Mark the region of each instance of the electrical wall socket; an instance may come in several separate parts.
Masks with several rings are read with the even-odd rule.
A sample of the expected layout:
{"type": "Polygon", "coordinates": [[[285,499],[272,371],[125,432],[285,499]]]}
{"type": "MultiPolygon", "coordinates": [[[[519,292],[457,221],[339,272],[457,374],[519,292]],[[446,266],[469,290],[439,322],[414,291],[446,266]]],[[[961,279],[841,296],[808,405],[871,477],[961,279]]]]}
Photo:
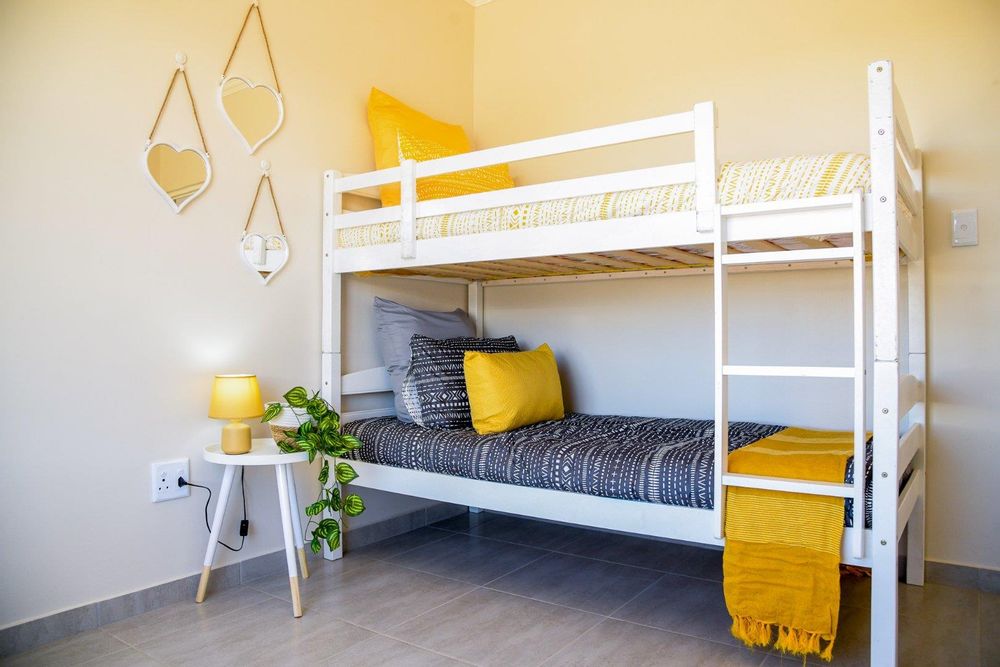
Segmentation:
{"type": "Polygon", "coordinates": [[[152,486],[151,491],[151,501],[155,503],[190,496],[190,486],[179,487],[177,482],[179,477],[183,477],[186,481],[190,479],[189,464],[189,459],[185,458],[151,463],[152,486]]]}

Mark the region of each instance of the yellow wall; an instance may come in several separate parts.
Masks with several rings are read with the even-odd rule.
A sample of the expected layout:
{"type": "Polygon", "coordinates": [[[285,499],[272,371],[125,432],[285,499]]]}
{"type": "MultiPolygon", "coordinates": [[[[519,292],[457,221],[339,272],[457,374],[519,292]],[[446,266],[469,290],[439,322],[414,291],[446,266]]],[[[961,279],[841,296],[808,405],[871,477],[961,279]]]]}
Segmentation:
{"type": "MultiPolygon", "coordinates": [[[[715,100],[719,115],[718,143],[720,159],[747,159],[836,150],[867,151],[866,64],[881,57],[893,60],[916,140],[925,158],[929,337],[930,413],[928,556],[935,560],[1000,568],[1000,527],[995,509],[1000,503],[997,398],[1000,394],[1000,356],[995,343],[1000,324],[1000,271],[996,259],[1000,197],[996,173],[1000,158],[1000,4],[992,0],[891,2],[774,0],[671,2],[655,0],[496,0],[477,9],[475,27],[475,132],[478,145],[492,145],[682,110],[699,100],[715,100]],[[952,249],[949,240],[949,210],[968,207],[980,209],[980,246],[952,249]]],[[[680,158],[690,144],[663,142],[516,166],[513,173],[523,181],[647,165],[667,157],[680,158]]],[[[587,288],[577,297],[613,309],[624,297],[654,311],[666,290],[682,318],[685,298],[700,312],[711,291],[706,278],[640,282],[614,297],[606,286],[587,288]]],[[[619,339],[622,329],[616,310],[606,326],[590,319],[583,340],[573,340],[577,376],[610,382],[591,367],[621,356],[608,341],[619,339]],[[578,343],[594,354],[579,353],[578,343]]],[[[500,311],[487,324],[510,326],[544,316],[566,322],[560,304],[570,296],[556,287],[515,298],[498,291],[489,304],[516,310],[522,319],[500,311]]],[[[785,299],[816,320],[816,335],[824,336],[829,315],[801,304],[802,295],[776,279],[760,278],[771,306],[785,299]]],[[[752,329],[734,330],[734,343],[749,348],[769,347],[752,329]]],[[[650,331],[645,338],[629,329],[629,347],[662,345],[662,337],[650,331]]],[[[794,282],[826,290],[839,279],[811,276],[794,282]]],[[[538,324],[535,343],[558,331],[538,324]]],[[[701,376],[680,375],[666,384],[686,383],[701,376]]],[[[750,417],[777,419],[773,408],[750,417]]],[[[658,410],[669,414],[674,406],[665,401],[658,410]]],[[[761,324],[749,313],[745,322],[761,324]]]]}
{"type": "MultiPolygon", "coordinates": [[[[202,517],[203,491],[194,490],[191,498],[154,505],[149,502],[151,461],[189,456],[194,480],[218,488],[221,470],[201,462],[200,448],[218,438],[220,423],[206,418],[212,373],[248,370],[258,373],[266,400],[299,383],[316,387],[319,381],[321,172],[325,167],[356,171],[373,167],[364,108],[370,85],[377,85],[451,122],[471,125],[472,8],[461,0],[414,4],[408,0],[285,0],[263,4],[265,19],[287,107],[285,126],[251,159],[218,111],[215,87],[249,0],[104,0],[100,2],[10,0],[0,3],[0,54],[7,92],[0,107],[0,220],[3,228],[0,344],[0,627],[199,572],[207,537],[202,517]],[[143,147],[179,51],[187,51],[190,80],[213,160],[213,183],[178,217],[147,183],[140,165],[143,147]],[[291,247],[290,263],[264,288],[236,252],[263,156],[272,162],[274,184],[291,247]]],[[[411,281],[348,281],[345,326],[347,371],[378,365],[369,314],[372,293],[401,299],[411,281]]],[[[263,469],[247,472],[252,537],[238,557],[220,549],[219,564],[278,550],[281,544],[273,472],[263,469]]],[[[196,143],[185,96],[176,90],[157,138],[196,143]]],[[[252,22],[233,67],[236,72],[267,81],[259,34],[252,22]]],[[[419,306],[454,308],[466,297],[460,287],[436,287],[409,299],[419,306]]],[[[366,493],[370,508],[361,521],[413,507],[411,503],[366,493]]],[[[260,206],[253,229],[272,230],[273,213],[260,206]]],[[[298,469],[300,499],[308,497],[312,472],[298,469]]],[[[225,532],[236,536],[238,500],[233,499],[225,532]]]]}

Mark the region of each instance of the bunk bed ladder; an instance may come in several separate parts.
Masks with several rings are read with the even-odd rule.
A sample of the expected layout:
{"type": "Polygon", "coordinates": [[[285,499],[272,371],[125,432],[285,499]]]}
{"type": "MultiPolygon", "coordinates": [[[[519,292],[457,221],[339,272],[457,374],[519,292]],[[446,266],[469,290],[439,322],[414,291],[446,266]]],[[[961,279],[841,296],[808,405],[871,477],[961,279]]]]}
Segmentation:
{"type": "Polygon", "coordinates": [[[728,254],[727,219],[720,217],[714,231],[715,361],[715,536],[723,539],[725,523],[725,487],[734,486],[841,497],[853,499],[854,528],[851,532],[850,555],[856,559],[864,559],[865,473],[866,422],[865,415],[865,259],[864,201],[860,189],[852,195],[850,228],[853,246],[798,250],[728,254]],[[796,366],[732,365],[728,363],[728,326],[727,275],[730,267],[812,261],[827,261],[833,259],[853,260],[853,364],[849,366],[796,366]],[[729,473],[727,467],[729,448],[728,384],[730,376],[843,378],[853,380],[854,479],[852,484],[819,482],[729,473]]]}

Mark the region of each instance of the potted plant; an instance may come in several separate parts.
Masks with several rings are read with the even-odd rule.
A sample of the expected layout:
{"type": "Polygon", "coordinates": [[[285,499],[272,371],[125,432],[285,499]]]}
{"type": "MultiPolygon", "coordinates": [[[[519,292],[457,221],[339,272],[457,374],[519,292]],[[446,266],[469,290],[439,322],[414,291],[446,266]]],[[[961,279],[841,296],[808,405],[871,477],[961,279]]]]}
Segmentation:
{"type": "MultiPolygon", "coordinates": [[[[331,516],[322,517],[325,511],[332,513],[342,512],[348,516],[359,516],[366,507],[361,496],[352,493],[342,497],[339,486],[328,487],[331,469],[328,457],[340,457],[363,444],[355,436],[341,433],[340,415],[317,392],[310,396],[304,388],[296,387],[283,394],[286,403],[274,402],[267,404],[262,421],[270,424],[277,445],[284,453],[307,452],[310,464],[318,457],[321,463],[318,477],[320,488],[317,500],[304,509],[310,519],[305,531],[310,533],[310,547],[313,553],[320,553],[324,540],[331,549],[336,549],[341,543],[342,527],[337,519],[331,516]]],[[[345,461],[334,464],[333,473],[337,483],[346,484],[357,478],[359,474],[345,461]]]]}

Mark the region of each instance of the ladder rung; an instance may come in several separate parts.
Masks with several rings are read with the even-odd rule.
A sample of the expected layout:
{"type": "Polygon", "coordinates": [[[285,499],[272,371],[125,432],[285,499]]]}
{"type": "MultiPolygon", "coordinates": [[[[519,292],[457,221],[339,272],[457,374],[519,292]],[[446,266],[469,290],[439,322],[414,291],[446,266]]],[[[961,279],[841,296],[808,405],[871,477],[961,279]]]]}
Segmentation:
{"type": "Polygon", "coordinates": [[[846,259],[852,259],[854,255],[853,247],[837,248],[829,248],[759,252],[735,254],[724,254],[721,258],[722,265],[740,265],[786,263],[835,260],[846,259]]]}
{"type": "Polygon", "coordinates": [[[793,377],[842,378],[854,378],[857,370],[852,366],[841,367],[829,366],[781,366],[723,365],[723,374],[730,376],[768,376],[793,377]]]}
{"type": "Polygon", "coordinates": [[[731,486],[817,495],[849,498],[854,496],[854,484],[836,483],[751,475],[732,473],[723,474],[722,482],[724,486],[731,486]]]}

